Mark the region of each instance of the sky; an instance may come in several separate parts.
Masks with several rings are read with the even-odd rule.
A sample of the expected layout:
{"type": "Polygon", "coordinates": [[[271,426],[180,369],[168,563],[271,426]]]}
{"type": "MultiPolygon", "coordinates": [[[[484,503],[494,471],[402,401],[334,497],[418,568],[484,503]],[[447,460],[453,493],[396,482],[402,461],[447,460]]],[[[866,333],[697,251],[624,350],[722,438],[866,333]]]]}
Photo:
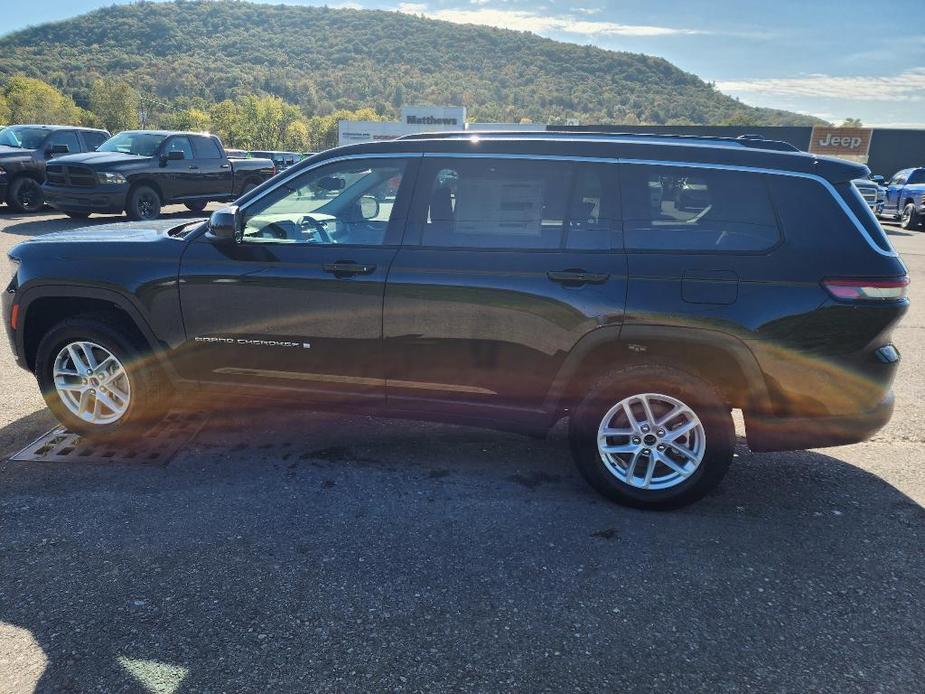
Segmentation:
{"type": "MultiPolygon", "coordinates": [[[[559,40],[663,57],[679,67],[717,85],[720,90],[752,105],[779,108],[815,115],[838,124],[848,117],[860,118],[865,125],[885,127],[925,127],[925,33],[914,20],[910,26],[895,13],[902,3],[849,0],[662,0],[658,2],[583,0],[573,3],[550,0],[420,0],[412,3],[394,0],[269,0],[274,4],[311,5],[394,10],[460,23],[473,23],[532,32],[559,40]]],[[[8,0],[0,0],[0,33],[65,18],[113,4],[113,0],[40,0],[24,5],[8,0]]]]}

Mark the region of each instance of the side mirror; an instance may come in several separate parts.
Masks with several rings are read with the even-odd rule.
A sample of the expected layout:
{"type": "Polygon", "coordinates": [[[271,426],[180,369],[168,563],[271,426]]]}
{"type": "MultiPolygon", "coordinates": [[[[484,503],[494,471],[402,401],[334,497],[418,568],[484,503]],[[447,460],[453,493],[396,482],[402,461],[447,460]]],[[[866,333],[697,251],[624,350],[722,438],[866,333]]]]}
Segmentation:
{"type": "Polygon", "coordinates": [[[885,181],[884,177],[881,175],[873,175],[875,176],[871,176],[871,180],[879,185],[884,185],[885,181]]]}
{"type": "Polygon", "coordinates": [[[343,178],[330,176],[323,177],[315,184],[317,188],[327,192],[339,191],[344,189],[346,183],[343,178]]]}
{"type": "Polygon", "coordinates": [[[234,205],[230,205],[219,209],[212,214],[209,221],[209,233],[217,239],[224,240],[234,240],[236,243],[241,241],[240,226],[240,217],[239,208],[234,205]]]}
{"type": "Polygon", "coordinates": [[[49,155],[60,154],[67,154],[70,152],[69,145],[61,143],[52,145],[47,151],[49,155]]]}
{"type": "Polygon", "coordinates": [[[361,197],[359,201],[360,211],[361,217],[365,220],[375,219],[379,215],[380,209],[380,205],[377,199],[373,196],[366,195],[361,197]]]}

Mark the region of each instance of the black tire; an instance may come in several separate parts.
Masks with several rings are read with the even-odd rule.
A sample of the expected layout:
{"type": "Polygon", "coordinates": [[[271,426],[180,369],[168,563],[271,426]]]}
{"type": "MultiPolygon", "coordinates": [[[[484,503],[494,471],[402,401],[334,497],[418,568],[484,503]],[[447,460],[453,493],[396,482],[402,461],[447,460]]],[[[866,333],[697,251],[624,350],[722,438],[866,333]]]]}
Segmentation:
{"type": "Polygon", "coordinates": [[[158,194],[151,186],[139,185],[131,190],[128,196],[126,207],[126,212],[129,219],[137,221],[145,220],[146,221],[157,219],[159,217],[162,203],[158,194]]]}
{"type": "MultiPolygon", "coordinates": [[[[733,457],[735,441],[735,433],[730,410],[716,389],[704,380],[671,367],[653,366],[636,366],[610,372],[594,383],[571,417],[569,435],[572,453],[580,473],[593,488],[604,496],[620,504],[644,509],[667,510],[687,505],[700,499],[718,485],[726,473],[733,457]],[[691,409],[703,425],[705,445],[702,460],[689,476],[673,486],[662,489],[644,489],[621,480],[608,469],[598,448],[598,431],[602,420],[612,407],[624,399],[639,394],[660,394],[680,401],[691,409]]],[[[647,467],[649,458],[640,457],[647,467]]]]}
{"type": "Polygon", "coordinates": [[[41,339],[36,354],[35,373],[44,398],[56,418],[70,430],[88,437],[105,439],[126,438],[143,433],[162,419],[167,409],[169,391],[162,375],[138,340],[117,317],[107,314],[89,314],[64,320],[51,328],[41,339]],[[57,356],[69,344],[78,341],[92,342],[108,351],[125,367],[130,388],[129,404],[123,415],[113,422],[100,424],[85,421],[70,410],[62,400],[56,388],[53,372],[57,356]]]}
{"type": "Polygon", "coordinates": [[[8,189],[7,196],[7,204],[14,210],[18,212],[33,213],[41,211],[44,205],[44,195],[40,185],[36,180],[26,176],[21,176],[13,180],[8,189]]]}
{"type": "Polygon", "coordinates": [[[921,223],[921,218],[916,208],[915,204],[910,202],[911,203],[906,204],[900,217],[900,227],[905,230],[910,230],[917,229],[921,223]]]}
{"type": "Polygon", "coordinates": [[[86,212],[65,212],[66,216],[70,217],[70,218],[83,220],[89,218],[90,213],[86,212]]]}
{"type": "Polygon", "coordinates": [[[207,205],[209,201],[198,201],[194,202],[190,202],[184,203],[186,208],[190,211],[195,213],[199,213],[203,211],[207,205]]]}
{"type": "Polygon", "coordinates": [[[241,193],[239,197],[244,195],[256,188],[258,184],[252,181],[249,181],[244,184],[241,193]]]}

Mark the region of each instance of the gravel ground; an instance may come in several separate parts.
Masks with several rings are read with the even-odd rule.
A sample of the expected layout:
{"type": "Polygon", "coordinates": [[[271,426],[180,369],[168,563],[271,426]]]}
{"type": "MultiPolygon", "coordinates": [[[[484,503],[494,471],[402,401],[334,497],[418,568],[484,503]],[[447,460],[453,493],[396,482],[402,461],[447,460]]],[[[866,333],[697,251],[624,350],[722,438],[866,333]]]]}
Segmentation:
{"type": "MultiPolygon", "coordinates": [[[[925,234],[888,229],[912,274],[913,309],[895,336],[905,358],[897,385],[898,407],[892,423],[870,443],[821,451],[758,455],[742,450],[720,490],[692,508],[660,514],[628,510],[602,501],[576,475],[560,430],[544,441],[464,427],[299,413],[230,418],[209,425],[168,466],[0,463],[0,690],[105,692],[484,691],[921,692],[925,676],[925,427],[919,406],[925,399],[925,234]]],[[[31,376],[13,365],[2,341],[0,453],[10,454],[53,425],[31,376]]],[[[0,207],[0,251],[24,238],[78,224],[53,216],[17,216],[0,207]]]]}

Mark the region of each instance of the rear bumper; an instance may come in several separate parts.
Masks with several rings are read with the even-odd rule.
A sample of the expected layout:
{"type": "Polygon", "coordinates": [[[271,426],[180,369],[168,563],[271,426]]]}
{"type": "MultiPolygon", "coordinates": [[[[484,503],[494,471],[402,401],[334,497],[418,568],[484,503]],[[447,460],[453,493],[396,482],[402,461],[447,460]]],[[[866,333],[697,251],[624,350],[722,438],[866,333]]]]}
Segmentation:
{"type": "Polygon", "coordinates": [[[120,213],[124,211],[128,189],[127,186],[116,185],[100,186],[92,188],[53,186],[45,184],[43,188],[46,203],[58,210],[65,212],[79,212],[120,213]]]}
{"type": "Polygon", "coordinates": [[[787,418],[756,416],[746,416],[748,447],[755,452],[788,451],[844,445],[861,442],[869,438],[886,425],[892,415],[894,407],[894,394],[890,392],[873,410],[851,415],[816,417],[795,417],[787,418]]]}

